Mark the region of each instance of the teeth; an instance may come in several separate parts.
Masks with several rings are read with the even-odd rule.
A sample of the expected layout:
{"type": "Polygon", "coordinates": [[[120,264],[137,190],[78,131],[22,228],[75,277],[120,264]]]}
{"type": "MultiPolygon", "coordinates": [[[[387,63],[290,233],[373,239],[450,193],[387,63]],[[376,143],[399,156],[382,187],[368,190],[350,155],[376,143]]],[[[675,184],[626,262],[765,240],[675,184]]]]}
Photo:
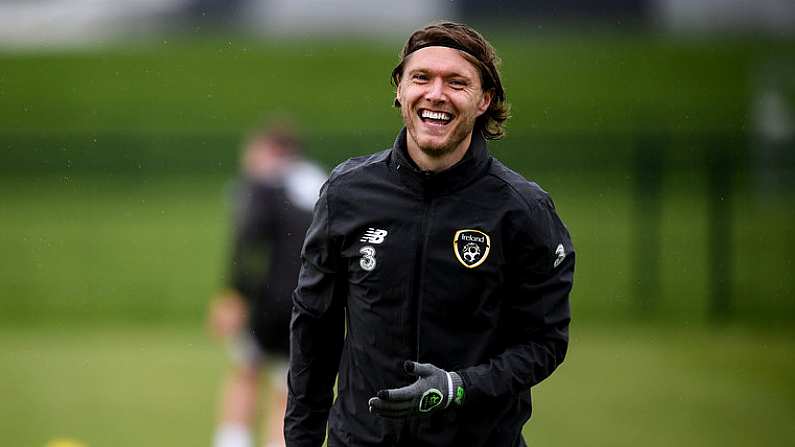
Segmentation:
{"type": "Polygon", "coordinates": [[[427,110],[423,110],[421,114],[422,118],[427,118],[431,119],[448,121],[451,119],[451,115],[447,113],[443,112],[435,112],[427,110]]]}

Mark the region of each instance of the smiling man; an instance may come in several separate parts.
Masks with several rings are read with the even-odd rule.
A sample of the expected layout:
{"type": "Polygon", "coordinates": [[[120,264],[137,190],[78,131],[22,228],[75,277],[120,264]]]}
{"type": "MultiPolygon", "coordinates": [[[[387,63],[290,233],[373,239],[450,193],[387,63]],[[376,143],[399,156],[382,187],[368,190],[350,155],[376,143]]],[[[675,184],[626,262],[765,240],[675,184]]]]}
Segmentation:
{"type": "Polygon", "coordinates": [[[568,233],[547,193],[492,157],[485,141],[502,137],[508,109],[493,47],[471,27],[453,23],[436,23],[412,33],[391,76],[404,125],[391,149],[368,156],[351,159],[337,167],[321,192],[302,252],[302,268],[293,298],[288,407],[284,423],[287,446],[322,446],[328,428],[328,446],[525,446],[521,430],[531,413],[531,388],[549,376],[564,359],[568,344],[569,294],[573,283],[574,251],[568,233]],[[332,391],[338,374],[337,399],[332,391]]]}
{"type": "Polygon", "coordinates": [[[421,170],[436,172],[448,168],[463,157],[471,142],[476,119],[489,109],[493,91],[483,89],[478,70],[459,50],[440,46],[430,46],[415,50],[405,61],[400,73],[396,73],[397,99],[408,134],[406,144],[409,155],[421,170]]]}

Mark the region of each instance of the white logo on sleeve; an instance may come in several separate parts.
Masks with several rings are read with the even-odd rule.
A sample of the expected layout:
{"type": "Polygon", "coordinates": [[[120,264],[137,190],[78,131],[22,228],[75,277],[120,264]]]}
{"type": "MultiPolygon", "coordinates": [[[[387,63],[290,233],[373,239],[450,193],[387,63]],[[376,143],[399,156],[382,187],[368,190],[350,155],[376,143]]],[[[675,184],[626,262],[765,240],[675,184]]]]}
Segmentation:
{"type": "Polygon", "coordinates": [[[388,234],[387,230],[380,229],[376,229],[371,227],[366,231],[364,235],[360,240],[360,242],[364,242],[372,244],[382,244],[388,234]]]}
{"type": "Polygon", "coordinates": [[[555,252],[556,256],[556,258],[553,264],[554,269],[555,268],[565,259],[566,255],[566,253],[563,245],[562,244],[558,244],[558,245],[555,252]]]}

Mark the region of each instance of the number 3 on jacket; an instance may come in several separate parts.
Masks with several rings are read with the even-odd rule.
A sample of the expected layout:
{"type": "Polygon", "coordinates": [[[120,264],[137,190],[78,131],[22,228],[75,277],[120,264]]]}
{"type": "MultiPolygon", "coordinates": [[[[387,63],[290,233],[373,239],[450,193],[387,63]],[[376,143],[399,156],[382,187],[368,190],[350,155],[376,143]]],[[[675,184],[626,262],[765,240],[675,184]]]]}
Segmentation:
{"type": "Polygon", "coordinates": [[[376,261],[375,257],[376,251],[372,246],[363,246],[359,251],[362,256],[360,260],[360,266],[366,271],[372,271],[376,266],[376,261]]]}

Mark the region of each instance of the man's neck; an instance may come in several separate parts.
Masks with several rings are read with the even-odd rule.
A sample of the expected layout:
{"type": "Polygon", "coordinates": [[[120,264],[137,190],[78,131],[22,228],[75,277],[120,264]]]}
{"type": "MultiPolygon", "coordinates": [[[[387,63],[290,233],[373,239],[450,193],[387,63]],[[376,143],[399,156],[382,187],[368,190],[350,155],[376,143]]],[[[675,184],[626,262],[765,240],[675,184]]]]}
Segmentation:
{"type": "Polygon", "coordinates": [[[454,150],[438,157],[431,156],[422,151],[410,135],[407,135],[406,144],[408,154],[421,171],[440,172],[451,167],[460,161],[465,155],[470,145],[472,137],[471,132],[454,150]]]}

